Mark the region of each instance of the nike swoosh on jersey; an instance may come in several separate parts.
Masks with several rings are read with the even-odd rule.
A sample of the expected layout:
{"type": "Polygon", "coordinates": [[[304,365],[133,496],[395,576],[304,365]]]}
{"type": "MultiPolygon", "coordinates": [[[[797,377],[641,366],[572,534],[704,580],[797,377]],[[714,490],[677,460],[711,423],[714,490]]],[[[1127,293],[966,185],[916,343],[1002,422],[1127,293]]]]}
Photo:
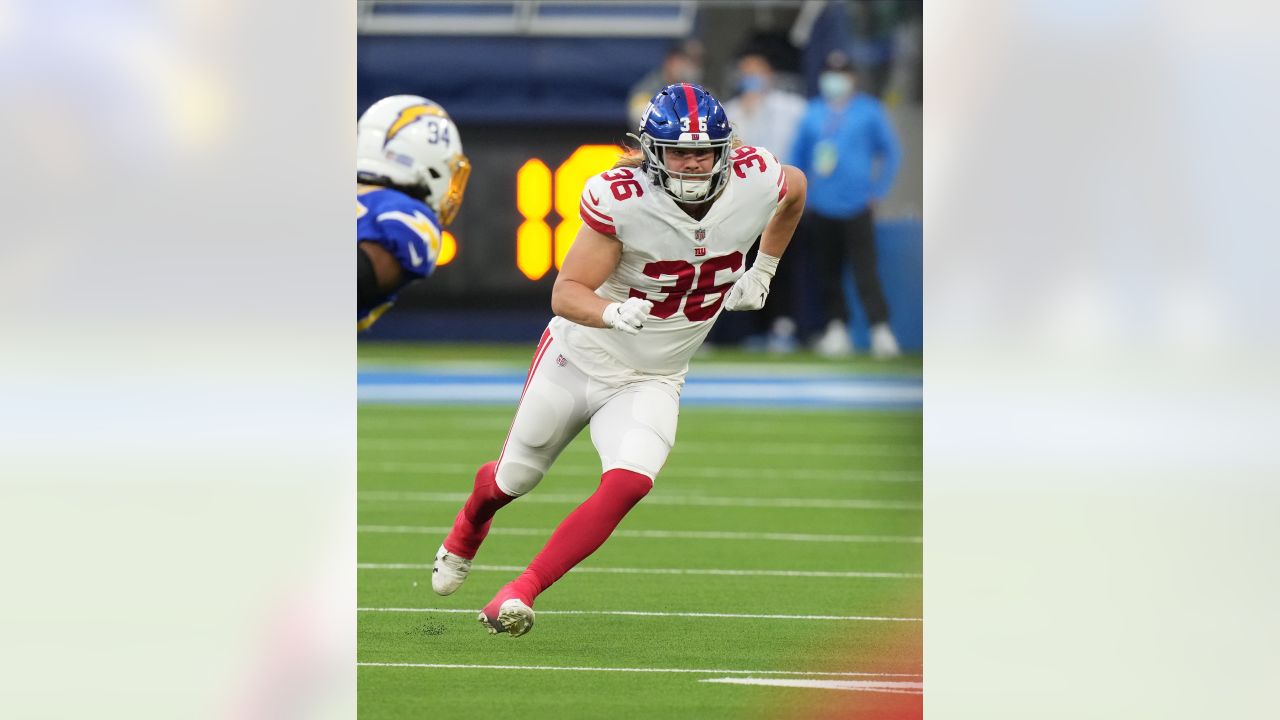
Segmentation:
{"type": "Polygon", "coordinates": [[[422,258],[417,252],[415,247],[411,243],[407,245],[412,263],[415,268],[422,264],[422,258]]]}
{"type": "Polygon", "coordinates": [[[592,201],[592,204],[599,205],[599,199],[595,197],[593,193],[589,189],[587,192],[592,201]]]}

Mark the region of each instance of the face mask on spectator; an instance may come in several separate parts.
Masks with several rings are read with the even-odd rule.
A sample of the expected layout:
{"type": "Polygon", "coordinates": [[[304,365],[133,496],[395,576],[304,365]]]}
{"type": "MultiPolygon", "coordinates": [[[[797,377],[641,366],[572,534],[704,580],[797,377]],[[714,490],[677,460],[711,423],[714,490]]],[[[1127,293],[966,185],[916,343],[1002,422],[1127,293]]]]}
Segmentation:
{"type": "Polygon", "coordinates": [[[835,102],[845,99],[852,94],[854,87],[852,80],[847,74],[840,72],[828,71],[822,73],[819,78],[819,90],[824,99],[835,102]]]}
{"type": "Polygon", "coordinates": [[[745,74],[740,77],[738,89],[743,93],[761,92],[765,90],[767,85],[765,77],[759,74],[745,74]]]}

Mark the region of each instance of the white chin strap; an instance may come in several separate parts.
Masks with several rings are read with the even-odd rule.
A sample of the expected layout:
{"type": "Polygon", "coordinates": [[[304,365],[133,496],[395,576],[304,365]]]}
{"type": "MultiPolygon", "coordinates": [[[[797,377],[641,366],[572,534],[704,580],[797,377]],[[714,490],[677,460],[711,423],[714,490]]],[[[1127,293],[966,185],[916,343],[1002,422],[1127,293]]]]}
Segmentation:
{"type": "Polygon", "coordinates": [[[668,176],[666,180],[666,187],[676,198],[684,200],[700,200],[706,197],[711,184],[711,180],[686,180],[668,176]]]}

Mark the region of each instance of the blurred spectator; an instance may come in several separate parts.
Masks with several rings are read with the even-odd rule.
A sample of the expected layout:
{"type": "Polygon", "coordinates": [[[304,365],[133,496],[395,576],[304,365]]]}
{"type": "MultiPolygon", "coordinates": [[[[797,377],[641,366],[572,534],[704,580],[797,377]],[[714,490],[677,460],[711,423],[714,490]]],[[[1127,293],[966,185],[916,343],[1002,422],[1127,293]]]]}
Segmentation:
{"type": "Polygon", "coordinates": [[[882,98],[890,106],[905,101],[919,102],[920,47],[922,43],[922,3],[918,0],[864,0],[857,2],[842,0],[805,0],[788,34],[793,47],[802,48],[801,68],[808,92],[816,95],[818,78],[830,53],[838,50],[843,52],[861,69],[860,84],[862,91],[882,98]]]}
{"type": "Polygon", "coordinates": [[[638,126],[648,104],[658,92],[668,85],[676,83],[698,83],[702,82],[704,49],[700,41],[692,38],[671,46],[660,65],[632,86],[628,96],[628,116],[632,126],[638,126]]]}
{"type": "Polygon", "coordinates": [[[802,227],[818,259],[827,324],[814,349],[826,356],[843,356],[853,352],[848,327],[848,309],[843,290],[843,271],[851,261],[858,294],[870,326],[872,356],[882,358],[898,355],[897,341],[888,324],[889,312],[878,276],[873,211],[876,203],[887,194],[901,160],[898,142],[879,101],[857,89],[857,75],[846,54],[837,51],[830,54],[819,80],[821,97],[812,101],[797,131],[791,160],[808,176],[809,190],[806,212],[802,227]]]}
{"type": "Polygon", "coordinates": [[[738,94],[725,104],[725,110],[736,133],[746,145],[768,148],[783,164],[790,164],[790,156],[796,127],[805,112],[807,103],[802,96],[775,86],[774,68],[768,58],[755,50],[749,50],[738,58],[738,94]]]}
{"type": "Polygon", "coordinates": [[[896,30],[913,4],[896,0],[870,0],[851,5],[851,25],[853,32],[852,44],[848,51],[850,59],[860,70],[860,83],[864,92],[882,98],[895,60],[896,30]]]}
{"type": "Polygon", "coordinates": [[[828,55],[837,50],[848,52],[853,44],[852,23],[847,2],[827,2],[823,0],[805,0],[789,33],[789,39],[794,47],[802,48],[801,69],[805,82],[806,92],[811,96],[818,93],[818,79],[828,55]]]}
{"type": "MultiPolygon", "coordinates": [[[[784,164],[791,164],[790,156],[797,125],[805,112],[807,103],[801,95],[777,87],[773,65],[763,53],[755,49],[749,49],[738,58],[738,95],[724,104],[726,113],[737,135],[745,144],[768,149],[784,164]]],[[[796,349],[796,325],[792,318],[793,264],[780,268],[774,278],[774,290],[770,299],[758,316],[765,326],[759,330],[768,332],[768,349],[773,352],[790,352],[796,349]]]]}
{"type": "Polygon", "coordinates": [[[908,4],[893,33],[892,62],[881,98],[886,106],[891,108],[904,103],[920,106],[922,102],[923,31],[921,9],[918,5],[908,4]]]}

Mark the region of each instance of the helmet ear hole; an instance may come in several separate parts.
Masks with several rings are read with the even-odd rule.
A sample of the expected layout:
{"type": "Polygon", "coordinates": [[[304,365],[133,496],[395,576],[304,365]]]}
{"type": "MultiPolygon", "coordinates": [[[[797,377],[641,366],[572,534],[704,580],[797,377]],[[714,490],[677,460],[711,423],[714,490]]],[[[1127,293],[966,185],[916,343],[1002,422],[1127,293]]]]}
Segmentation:
{"type": "Polygon", "coordinates": [[[429,168],[428,171],[430,175],[431,175],[433,179],[438,179],[442,177],[440,172],[434,168],[429,168]]]}

